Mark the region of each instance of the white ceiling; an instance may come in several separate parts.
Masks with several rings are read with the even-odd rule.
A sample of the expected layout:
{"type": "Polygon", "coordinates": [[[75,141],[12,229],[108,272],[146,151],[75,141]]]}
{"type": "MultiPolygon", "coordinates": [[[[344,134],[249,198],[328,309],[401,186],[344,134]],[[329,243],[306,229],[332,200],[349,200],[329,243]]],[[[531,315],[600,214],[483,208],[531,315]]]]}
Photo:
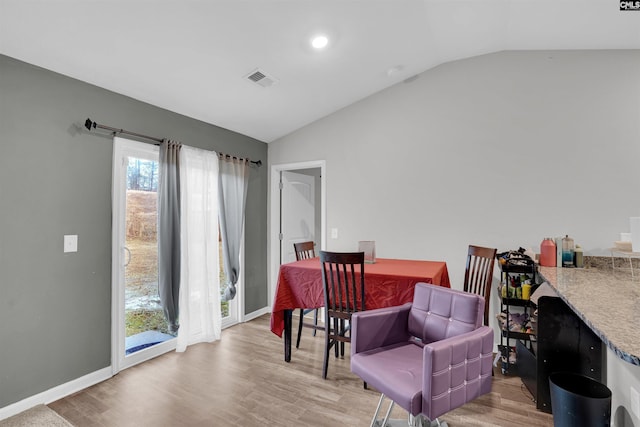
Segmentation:
{"type": "Polygon", "coordinates": [[[127,95],[136,99],[265,141],[272,141],[371,94],[445,62],[503,50],[592,49],[640,49],[640,11],[620,11],[618,0],[199,0],[0,0],[0,53],[127,95]],[[278,81],[266,89],[243,78],[257,68],[278,81]],[[320,31],[330,35],[330,47],[316,52],[308,44],[310,37],[320,31]],[[402,70],[389,73],[395,66],[402,70]]]}

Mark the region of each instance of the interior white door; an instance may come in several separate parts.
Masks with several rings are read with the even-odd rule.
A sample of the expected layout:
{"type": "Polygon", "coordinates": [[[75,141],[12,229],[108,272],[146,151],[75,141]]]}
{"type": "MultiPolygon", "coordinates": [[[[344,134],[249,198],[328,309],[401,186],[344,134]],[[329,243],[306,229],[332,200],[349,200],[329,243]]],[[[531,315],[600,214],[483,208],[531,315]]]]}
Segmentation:
{"type": "Polygon", "coordinates": [[[304,241],[315,241],[315,176],[288,171],[281,171],[281,264],[296,261],[293,244],[304,241]]]}

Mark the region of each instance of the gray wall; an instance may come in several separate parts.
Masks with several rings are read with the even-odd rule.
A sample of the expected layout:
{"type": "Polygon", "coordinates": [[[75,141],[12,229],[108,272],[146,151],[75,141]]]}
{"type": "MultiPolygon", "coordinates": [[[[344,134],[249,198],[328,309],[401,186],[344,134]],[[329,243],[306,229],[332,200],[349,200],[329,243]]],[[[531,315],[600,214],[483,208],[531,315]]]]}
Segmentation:
{"type": "MultiPolygon", "coordinates": [[[[563,51],[559,52],[502,52],[445,64],[425,72],[410,83],[400,83],[269,144],[269,160],[272,165],[321,160],[326,160],[327,229],[339,228],[339,239],[327,239],[328,250],[351,250],[358,240],[376,239],[377,256],[446,260],[454,288],[462,288],[467,246],[472,243],[506,250],[531,246],[536,252],[543,237],[570,234],[588,255],[605,255],[622,232],[629,231],[629,217],[640,215],[640,51],[563,51]]],[[[617,415],[628,413],[630,385],[640,388],[640,368],[621,361],[609,352],[609,373],[614,394],[613,409],[617,415]]],[[[492,313],[496,313],[497,299],[493,299],[492,313]]]]}
{"type": "Polygon", "coordinates": [[[401,83],[336,112],[268,145],[271,165],[326,160],[327,230],[338,227],[340,239],[327,239],[329,250],[351,250],[358,240],[375,240],[378,257],[438,258],[448,261],[454,285],[462,280],[467,245],[472,242],[505,250],[531,246],[535,251],[544,237],[570,234],[588,255],[606,254],[621,232],[629,231],[629,217],[640,215],[640,167],[640,51],[502,52],[449,63],[425,72],[410,83],[401,83]]]}
{"type": "MultiPolygon", "coordinates": [[[[112,140],[109,134],[85,131],[81,126],[87,117],[104,124],[154,136],[172,138],[193,146],[267,161],[267,145],[254,139],[164,110],[0,55],[0,326],[0,408],[110,365],[111,313],[111,198],[112,140]],[[78,234],[78,253],[63,254],[62,245],[64,234],[78,234]]],[[[248,193],[245,249],[246,313],[261,309],[267,305],[266,261],[266,230],[267,167],[252,169],[248,193]]]]}

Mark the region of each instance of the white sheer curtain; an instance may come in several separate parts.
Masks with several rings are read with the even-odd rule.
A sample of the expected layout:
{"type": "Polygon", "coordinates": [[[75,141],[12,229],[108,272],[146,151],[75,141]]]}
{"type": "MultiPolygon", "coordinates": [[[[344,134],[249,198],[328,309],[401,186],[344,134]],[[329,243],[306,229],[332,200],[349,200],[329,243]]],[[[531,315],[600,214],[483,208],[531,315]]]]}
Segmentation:
{"type": "Polygon", "coordinates": [[[176,351],[184,351],[188,345],[219,340],[221,335],[221,324],[218,238],[218,157],[215,152],[184,146],[181,151],[181,281],[179,297],[180,326],[178,331],[176,351]]]}

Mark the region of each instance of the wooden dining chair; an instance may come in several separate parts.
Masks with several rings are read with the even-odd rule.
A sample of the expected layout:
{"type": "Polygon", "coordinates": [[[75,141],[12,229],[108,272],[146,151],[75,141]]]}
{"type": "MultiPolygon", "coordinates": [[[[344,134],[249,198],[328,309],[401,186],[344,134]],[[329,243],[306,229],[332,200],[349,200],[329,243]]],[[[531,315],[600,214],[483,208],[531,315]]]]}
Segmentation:
{"type": "Polygon", "coordinates": [[[322,280],[324,291],[325,315],[325,341],[323,371],[323,379],[327,377],[329,353],[333,346],[335,350],[335,357],[344,356],[344,346],[346,342],[350,342],[350,322],[352,313],[365,310],[364,252],[349,252],[345,253],[321,251],[320,256],[322,280]]]}
{"type": "MultiPolygon", "coordinates": [[[[302,331],[304,327],[313,329],[313,336],[316,336],[317,329],[324,331],[324,326],[318,324],[319,309],[308,309],[300,308],[299,321],[296,344],[296,348],[299,348],[302,331]],[[305,322],[305,317],[310,312],[314,312],[313,323],[305,322]]],[[[314,242],[311,241],[294,243],[294,250],[297,261],[314,258],[316,257],[314,247],[314,242]]]]}
{"type": "Polygon", "coordinates": [[[484,325],[488,327],[491,289],[492,285],[494,263],[497,250],[498,249],[469,245],[465,273],[464,286],[463,291],[473,293],[484,297],[485,301],[484,310],[484,325]]]}

